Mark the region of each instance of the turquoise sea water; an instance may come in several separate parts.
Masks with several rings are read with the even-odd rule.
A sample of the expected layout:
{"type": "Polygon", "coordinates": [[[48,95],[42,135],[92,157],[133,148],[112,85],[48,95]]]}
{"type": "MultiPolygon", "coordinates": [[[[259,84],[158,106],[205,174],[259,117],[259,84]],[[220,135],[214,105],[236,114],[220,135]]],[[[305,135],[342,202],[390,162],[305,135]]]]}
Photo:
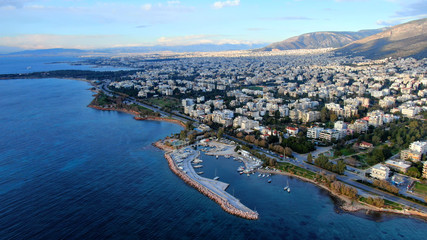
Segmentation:
{"type": "Polygon", "coordinates": [[[156,140],[180,131],[181,127],[170,123],[150,121],[134,121],[131,115],[115,112],[106,112],[87,108],[93,93],[87,90],[90,86],[85,82],[55,79],[39,79],[35,80],[0,80],[0,239],[424,239],[427,234],[427,223],[416,219],[382,214],[378,215],[352,214],[343,212],[336,208],[333,199],[324,191],[311,184],[290,178],[291,194],[284,192],[283,188],[288,178],[284,176],[272,176],[272,183],[255,175],[239,175],[236,170],[240,164],[231,159],[202,156],[204,177],[213,177],[216,170],[222,181],[230,184],[228,190],[249,207],[259,212],[261,218],[256,221],[245,220],[226,213],[215,203],[184,183],[170,171],[161,151],[150,145],[156,140]]]}

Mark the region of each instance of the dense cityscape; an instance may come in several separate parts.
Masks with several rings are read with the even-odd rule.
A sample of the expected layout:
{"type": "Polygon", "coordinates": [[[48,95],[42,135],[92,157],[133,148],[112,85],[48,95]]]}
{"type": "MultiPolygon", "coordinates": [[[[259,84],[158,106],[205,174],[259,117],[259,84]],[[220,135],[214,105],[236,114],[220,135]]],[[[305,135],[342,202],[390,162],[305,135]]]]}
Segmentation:
{"type": "MultiPolygon", "coordinates": [[[[101,92],[94,101],[98,106],[111,109],[135,106],[141,118],[153,115],[180,119],[192,124],[175,136],[174,149],[190,145],[212,136],[218,139],[227,138],[233,141],[237,151],[251,152],[253,156],[264,162],[263,166],[282,171],[287,169],[288,164],[308,171],[301,176],[306,177],[313,173],[329,176],[337,174],[339,180],[360,190],[359,200],[367,202],[366,196],[374,197],[368,203],[378,207],[402,209],[405,203],[399,199],[392,201],[388,194],[398,195],[417,204],[412,206],[422,212],[425,208],[426,193],[423,179],[427,178],[427,163],[425,158],[427,149],[425,117],[427,96],[426,59],[418,60],[411,58],[372,60],[357,58],[336,57],[325,49],[326,53],[315,52],[296,55],[284,53],[278,56],[245,52],[245,56],[221,57],[188,56],[184,57],[159,56],[155,59],[151,56],[133,57],[93,58],[84,61],[91,64],[139,68],[134,72],[109,80],[98,81],[96,85],[101,92]],[[387,194],[368,194],[366,187],[385,190],[387,194]],[[119,95],[104,95],[112,92],[119,95]]],[[[257,170],[250,168],[245,173],[257,170]]]]}
{"type": "Polygon", "coordinates": [[[0,239],[226,239],[365,240],[374,239],[413,240],[426,239],[427,232],[427,0],[300,0],[278,1],[228,0],[203,1],[189,0],[128,0],[124,1],[74,0],[0,0],[2,32],[0,43],[0,239]]]}

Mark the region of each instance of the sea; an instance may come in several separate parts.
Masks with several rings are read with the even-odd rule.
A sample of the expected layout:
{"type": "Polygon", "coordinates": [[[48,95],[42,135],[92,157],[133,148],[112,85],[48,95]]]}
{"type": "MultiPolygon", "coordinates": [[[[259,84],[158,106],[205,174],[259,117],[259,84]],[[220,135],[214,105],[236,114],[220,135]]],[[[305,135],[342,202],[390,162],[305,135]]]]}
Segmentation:
{"type": "MultiPolygon", "coordinates": [[[[135,121],[131,115],[118,112],[97,110],[86,107],[94,97],[87,82],[61,79],[0,80],[0,239],[299,239],[424,239],[427,234],[427,222],[419,219],[389,214],[348,213],[340,210],[335,201],[328,193],[312,184],[290,177],[273,174],[271,183],[256,174],[248,176],[238,174],[237,168],[242,164],[230,158],[201,155],[203,176],[213,178],[216,172],[221,181],[230,184],[227,190],[248,207],[259,212],[260,218],[255,221],[243,219],[226,213],[214,202],[186,184],[170,171],[161,151],[151,144],[157,140],[181,131],[182,127],[171,123],[154,121],[135,121]],[[288,181],[291,188],[291,194],[282,190],[288,181]]],[[[35,65],[20,61],[15,66],[12,61],[0,66],[2,72],[18,72],[19,66],[35,65]]],[[[43,59],[38,59],[42,69],[31,68],[35,70],[46,71],[43,59]]]]}

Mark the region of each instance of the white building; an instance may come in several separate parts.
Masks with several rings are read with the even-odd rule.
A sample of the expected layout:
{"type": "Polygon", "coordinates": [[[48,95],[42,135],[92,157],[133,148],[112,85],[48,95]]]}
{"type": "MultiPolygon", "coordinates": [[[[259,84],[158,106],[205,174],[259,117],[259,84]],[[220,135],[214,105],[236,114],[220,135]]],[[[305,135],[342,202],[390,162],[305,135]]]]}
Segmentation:
{"type": "Polygon", "coordinates": [[[371,168],[371,177],[381,180],[387,180],[389,176],[390,170],[389,168],[381,164],[377,164],[371,168]]]}
{"type": "Polygon", "coordinates": [[[312,127],[307,130],[307,138],[317,139],[319,138],[320,132],[324,130],[324,128],[320,127],[312,127]]]}
{"type": "Polygon", "coordinates": [[[423,154],[425,154],[427,151],[427,142],[416,141],[416,142],[411,143],[409,149],[410,147],[410,150],[423,154]]]}

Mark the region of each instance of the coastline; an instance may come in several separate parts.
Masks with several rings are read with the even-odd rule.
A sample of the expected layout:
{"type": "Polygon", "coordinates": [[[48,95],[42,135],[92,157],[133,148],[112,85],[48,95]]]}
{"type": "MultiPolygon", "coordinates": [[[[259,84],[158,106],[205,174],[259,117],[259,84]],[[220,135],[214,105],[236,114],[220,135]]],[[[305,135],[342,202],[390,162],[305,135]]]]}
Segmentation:
{"type": "MultiPolygon", "coordinates": [[[[414,217],[418,217],[424,220],[427,220],[427,213],[406,209],[400,210],[380,208],[357,201],[353,201],[345,196],[332,192],[330,189],[310,179],[301,176],[286,172],[257,169],[259,172],[284,175],[295,177],[299,179],[313,184],[325,190],[334,197],[340,200],[342,204],[338,205],[342,210],[348,212],[357,212],[364,211],[367,213],[371,212],[388,213],[414,217]]],[[[168,154],[174,149],[158,142],[153,143],[153,145],[166,152],[165,157],[172,172],[173,172],[189,185],[195,188],[200,192],[220,205],[223,210],[231,214],[250,220],[258,220],[258,213],[256,213],[256,217],[252,216],[248,216],[237,209],[233,209],[234,207],[226,202],[225,200],[217,196],[215,197],[210,191],[205,189],[202,185],[194,181],[184,174],[179,174],[179,171],[168,154]]],[[[185,128],[185,124],[176,119],[160,117],[140,117],[138,112],[124,109],[112,108],[105,108],[90,104],[89,103],[88,107],[99,110],[106,111],[117,111],[133,115],[135,120],[162,121],[177,124],[185,128]]]]}
{"type": "Polygon", "coordinates": [[[339,207],[344,211],[349,212],[358,212],[363,211],[367,214],[371,212],[385,213],[389,213],[414,217],[418,217],[424,220],[427,220],[427,213],[411,210],[404,209],[402,210],[389,209],[385,208],[381,208],[366,204],[361,202],[357,200],[352,200],[345,196],[335,193],[327,187],[316,182],[312,180],[301,176],[286,172],[280,171],[274,171],[268,170],[258,169],[258,171],[264,173],[277,174],[289,176],[297,178],[303,181],[308,182],[314,185],[327,191],[333,197],[334,197],[340,201],[339,207]]]}
{"type": "MultiPolygon", "coordinates": [[[[211,191],[201,184],[195,181],[179,170],[175,163],[170,156],[169,153],[173,151],[174,149],[161,143],[162,142],[158,141],[152,144],[165,152],[164,156],[168,163],[168,165],[172,172],[182,179],[185,183],[194,188],[218,204],[224,211],[228,213],[245,219],[252,220],[256,220],[259,218],[259,214],[253,211],[247,212],[238,209],[231,204],[225,199],[217,195],[211,191]]],[[[139,117],[139,113],[130,110],[113,108],[105,108],[89,104],[88,107],[99,110],[106,111],[118,111],[134,115],[134,120],[142,120],[163,121],[173,123],[185,127],[185,124],[178,120],[174,119],[158,117],[139,117]]]]}
{"type": "Polygon", "coordinates": [[[159,117],[152,117],[150,116],[146,117],[142,117],[134,116],[135,121],[136,120],[140,120],[157,121],[162,121],[177,124],[185,128],[186,126],[182,121],[175,119],[171,118],[159,117]]]}
{"type": "Polygon", "coordinates": [[[176,119],[161,117],[142,117],[138,116],[141,115],[136,111],[129,110],[125,109],[115,108],[107,108],[98,106],[91,104],[90,103],[87,107],[103,111],[116,111],[125,113],[133,115],[135,120],[152,121],[160,121],[172,123],[179,125],[185,128],[185,124],[181,121],[176,119]]]}

